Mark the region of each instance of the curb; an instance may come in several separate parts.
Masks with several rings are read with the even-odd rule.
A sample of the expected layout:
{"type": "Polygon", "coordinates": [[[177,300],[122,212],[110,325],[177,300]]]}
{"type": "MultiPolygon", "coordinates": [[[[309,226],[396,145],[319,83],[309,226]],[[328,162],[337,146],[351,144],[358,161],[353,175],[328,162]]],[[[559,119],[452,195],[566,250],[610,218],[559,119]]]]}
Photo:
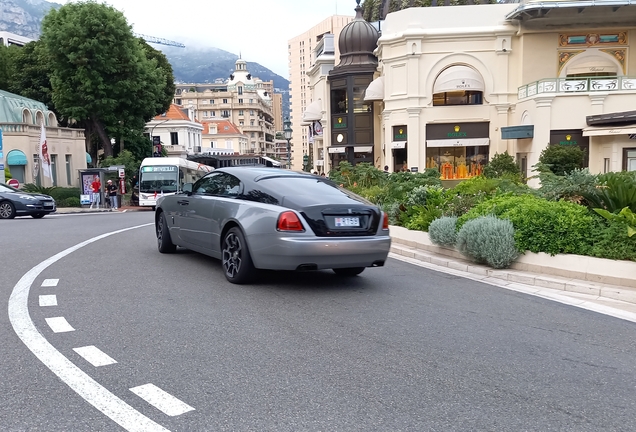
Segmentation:
{"type": "Polygon", "coordinates": [[[468,273],[480,278],[491,278],[510,283],[516,283],[543,288],[588,295],[636,304],[636,290],[621,286],[601,284],[575,279],[531,273],[512,269],[499,270],[476,264],[470,261],[437,255],[418,248],[405,245],[393,240],[391,247],[391,252],[401,256],[432,265],[457,271],[468,273]]]}

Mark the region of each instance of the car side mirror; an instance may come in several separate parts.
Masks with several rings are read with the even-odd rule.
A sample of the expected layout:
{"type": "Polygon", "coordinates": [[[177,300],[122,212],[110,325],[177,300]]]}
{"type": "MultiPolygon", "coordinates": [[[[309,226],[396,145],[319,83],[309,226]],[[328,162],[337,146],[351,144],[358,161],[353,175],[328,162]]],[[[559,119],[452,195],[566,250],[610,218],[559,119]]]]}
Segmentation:
{"type": "Polygon", "coordinates": [[[188,195],[191,195],[193,190],[193,184],[191,183],[185,183],[182,188],[182,192],[188,195]]]}

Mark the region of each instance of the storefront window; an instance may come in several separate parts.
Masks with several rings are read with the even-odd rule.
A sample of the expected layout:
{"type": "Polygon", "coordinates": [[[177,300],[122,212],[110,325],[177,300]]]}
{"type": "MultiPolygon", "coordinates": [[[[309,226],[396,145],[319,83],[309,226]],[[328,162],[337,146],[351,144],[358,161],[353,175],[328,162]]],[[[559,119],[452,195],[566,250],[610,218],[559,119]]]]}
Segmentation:
{"type": "Polygon", "coordinates": [[[353,90],[354,99],[353,103],[354,113],[371,112],[372,106],[372,102],[368,101],[368,102],[364,101],[364,98],[366,87],[354,87],[353,90]]]}
{"type": "Polygon", "coordinates": [[[447,92],[437,93],[433,95],[433,106],[472,105],[479,105],[483,104],[482,91],[453,91],[451,92],[447,92]]]}
{"type": "Polygon", "coordinates": [[[348,113],[348,108],[347,93],[346,89],[336,89],[331,91],[331,114],[344,114],[348,113]]]}
{"type": "Polygon", "coordinates": [[[347,153],[346,152],[344,153],[330,153],[331,163],[331,165],[332,169],[336,169],[342,161],[348,161],[347,153]]]}
{"type": "Polygon", "coordinates": [[[488,163],[489,146],[469,146],[465,147],[427,147],[427,168],[437,168],[441,174],[441,178],[445,180],[456,179],[465,179],[480,175],[483,171],[483,167],[488,163]]]}
{"type": "Polygon", "coordinates": [[[624,169],[627,171],[636,171],[636,148],[628,148],[624,149],[624,169]]]}

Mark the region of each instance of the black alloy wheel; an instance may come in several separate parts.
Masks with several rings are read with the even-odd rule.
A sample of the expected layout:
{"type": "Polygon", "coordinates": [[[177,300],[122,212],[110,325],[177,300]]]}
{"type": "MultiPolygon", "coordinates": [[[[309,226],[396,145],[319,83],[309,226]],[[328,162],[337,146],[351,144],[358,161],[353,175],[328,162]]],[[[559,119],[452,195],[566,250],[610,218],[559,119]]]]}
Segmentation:
{"type": "Polygon", "coordinates": [[[238,227],[233,227],[224,235],[222,246],[222,264],[225,276],[228,281],[235,284],[241,284],[249,282],[254,276],[255,270],[243,233],[238,227]]]}
{"type": "Polygon", "coordinates": [[[16,215],[15,208],[13,204],[11,202],[7,201],[2,201],[4,202],[0,202],[0,219],[13,219],[16,215]]]}
{"type": "Polygon", "coordinates": [[[31,216],[36,219],[44,218],[43,217],[47,214],[45,213],[35,213],[37,214],[32,214],[31,216]]]}
{"type": "Polygon", "coordinates": [[[366,269],[363,267],[356,267],[352,268],[336,268],[332,269],[336,275],[346,277],[351,277],[356,276],[363,272],[366,269]]]}
{"type": "Polygon", "coordinates": [[[176,246],[172,243],[167,223],[165,216],[165,213],[161,213],[158,223],[156,225],[156,232],[158,249],[160,253],[174,253],[176,250],[176,246]]]}

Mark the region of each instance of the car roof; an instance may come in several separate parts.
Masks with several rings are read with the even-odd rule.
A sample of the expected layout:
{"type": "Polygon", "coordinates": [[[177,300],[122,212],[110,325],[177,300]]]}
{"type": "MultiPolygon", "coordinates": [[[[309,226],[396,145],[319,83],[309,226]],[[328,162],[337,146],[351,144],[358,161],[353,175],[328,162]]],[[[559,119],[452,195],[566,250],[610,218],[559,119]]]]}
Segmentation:
{"type": "Polygon", "coordinates": [[[226,172],[237,176],[238,177],[250,178],[255,181],[263,178],[272,177],[297,177],[301,176],[316,177],[316,176],[306,172],[289,170],[280,168],[247,166],[243,167],[231,167],[219,168],[214,172],[226,172]]]}

